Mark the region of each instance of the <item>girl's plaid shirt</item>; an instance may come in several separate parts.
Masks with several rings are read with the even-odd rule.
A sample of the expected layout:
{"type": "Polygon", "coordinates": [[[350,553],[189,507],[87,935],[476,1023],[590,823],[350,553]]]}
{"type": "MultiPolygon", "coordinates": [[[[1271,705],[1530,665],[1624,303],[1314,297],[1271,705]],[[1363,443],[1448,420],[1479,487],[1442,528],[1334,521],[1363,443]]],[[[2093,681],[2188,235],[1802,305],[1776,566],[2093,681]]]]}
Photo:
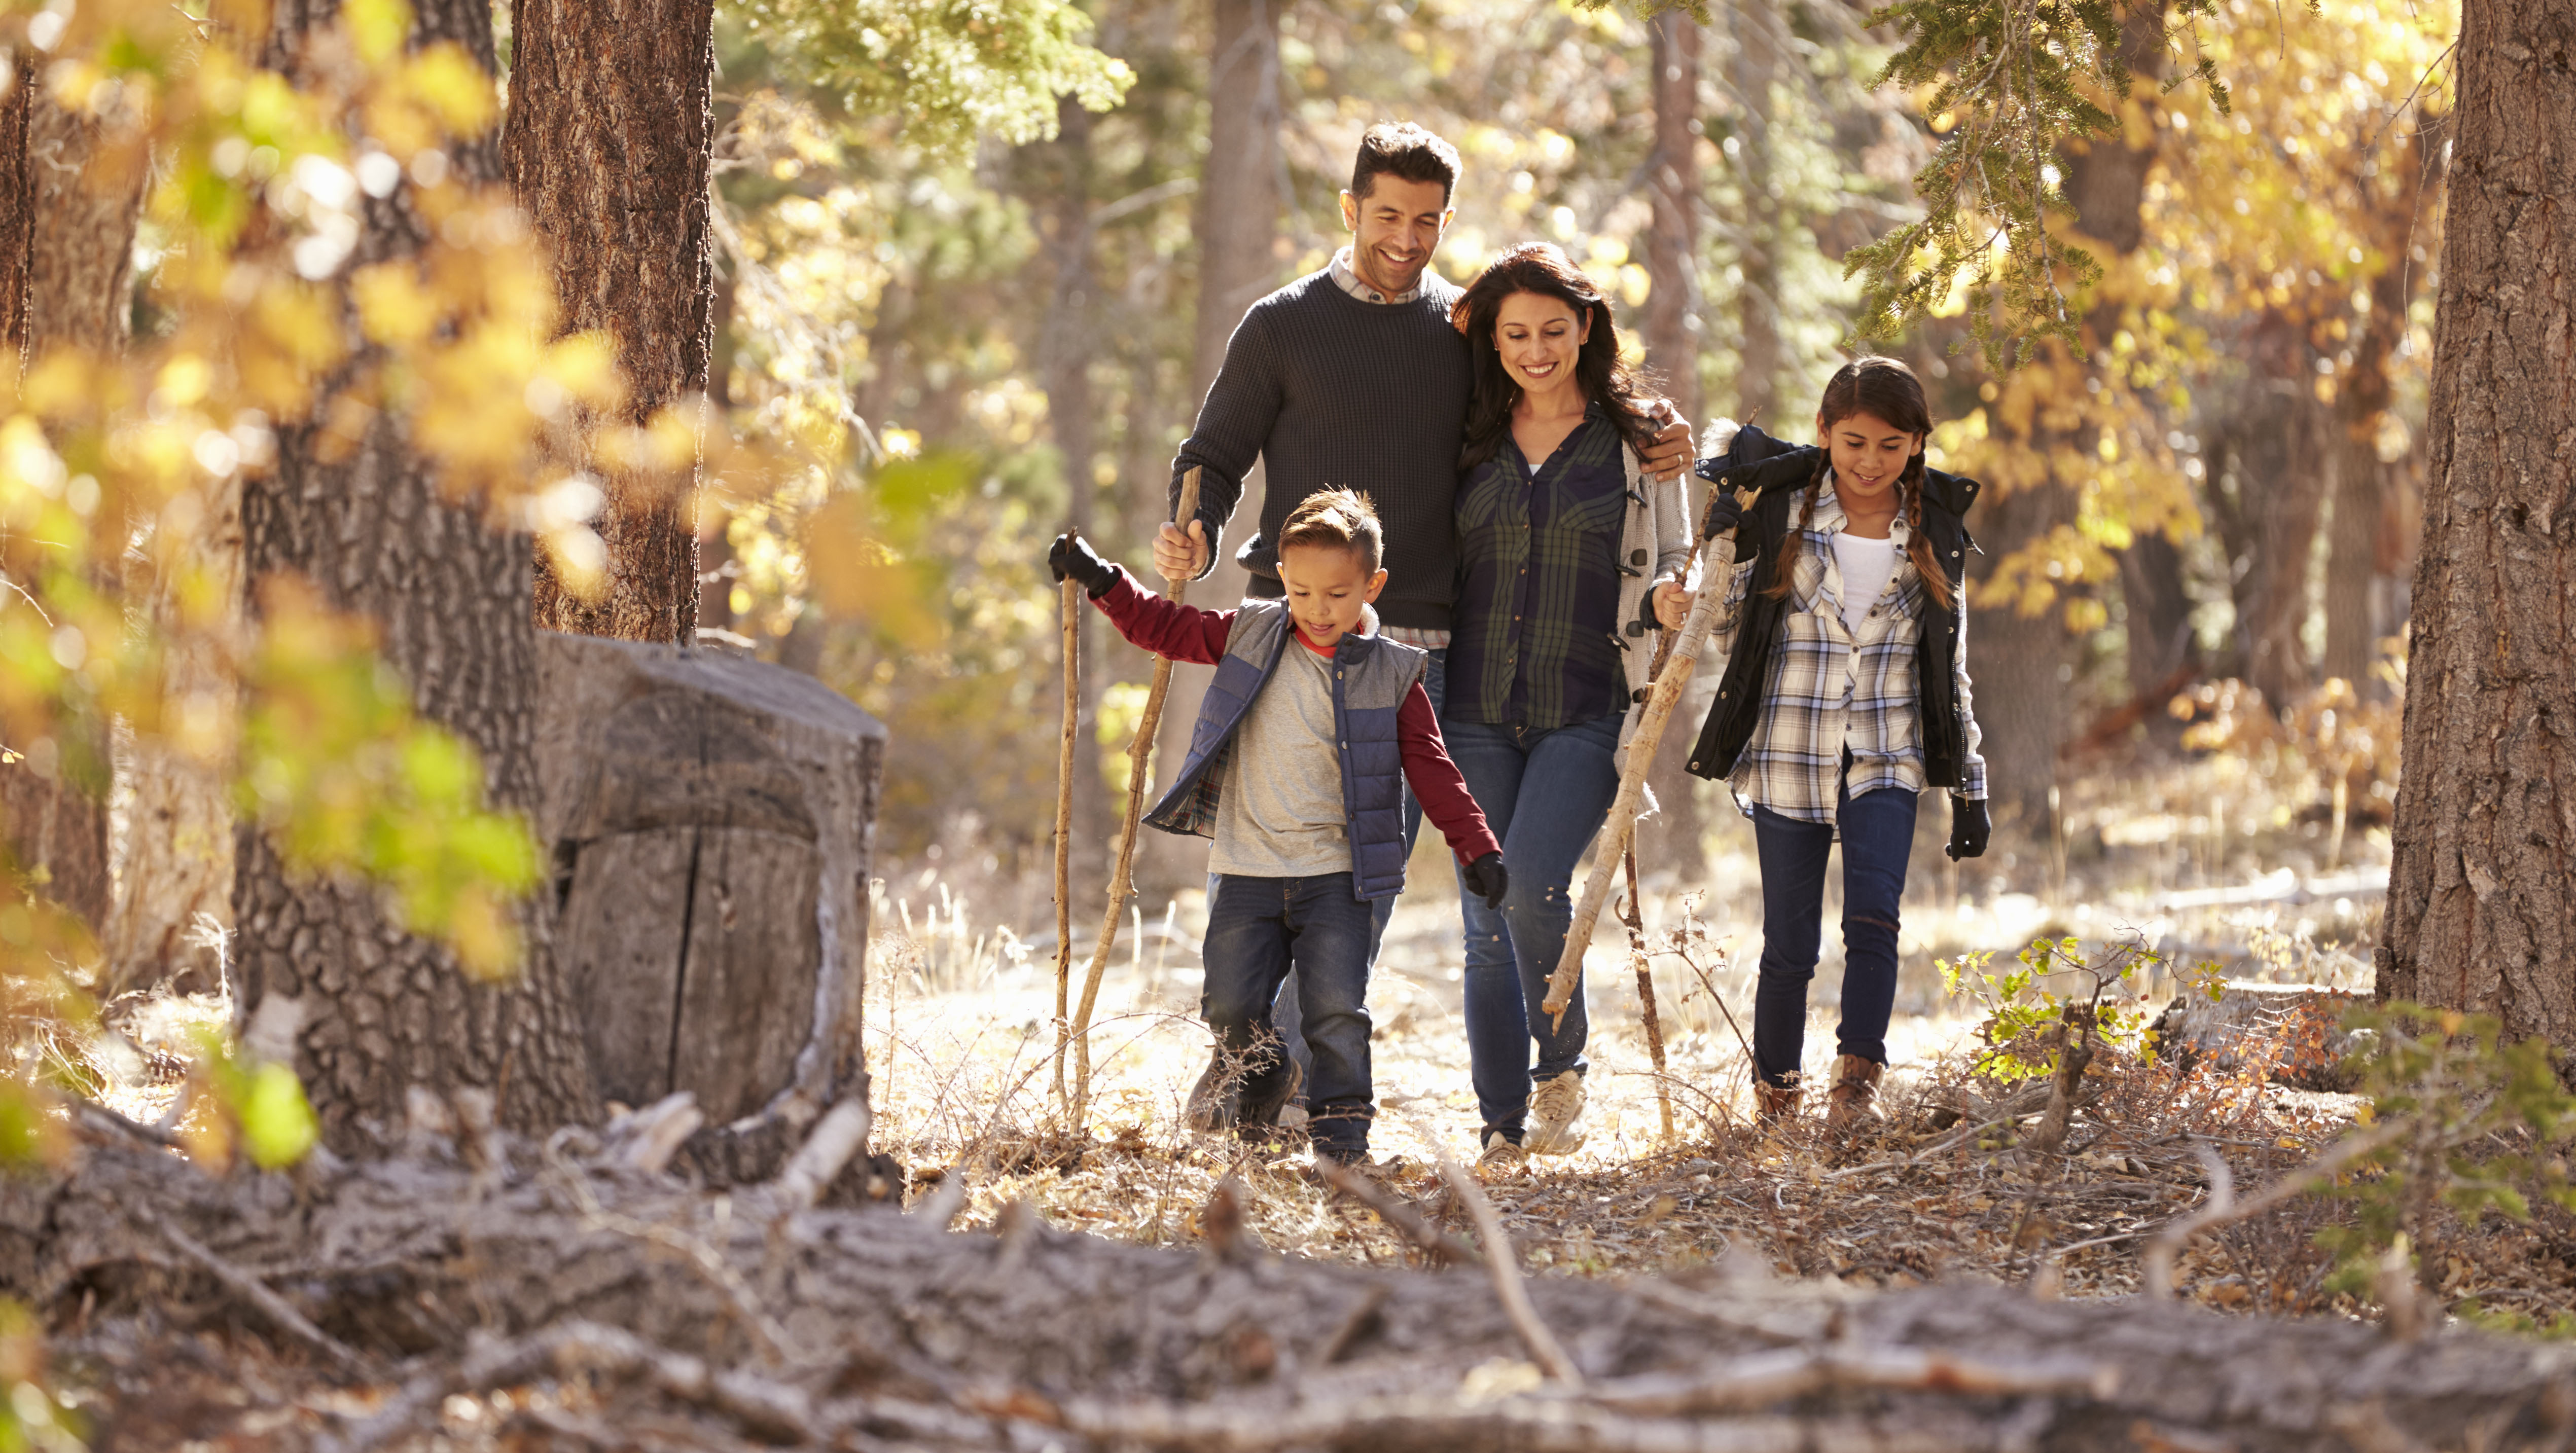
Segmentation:
{"type": "MultiPolygon", "coordinates": [[[[1744,810],[1757,806],[1796,820],[1832,823],[1848,756],[1848,792],[1855,797],[1883,787],[1919,792],[1926,786],[1918,718],[1917,653],[1923,609],[1936,608],[1906,549],[1911,533],[1901,516],[1890,527],[1898,558],[1888,586],[1854,632],[1845,628],[1841,607],[1842,582],[1831,540],[1847,525],[1828,476],[1804,531],[1769,668],[1758,723],[1728,780],[1744,810]]],[[[1961,798],[1986,797],[1986,772],[1971,701],[1963,625],[1953,664],[1959,711],[1965,726],[1961,798]]],[[[1717,646],[1720,656],[1731,655],[1754,561],[1737,565],[1729,581],[1717,646]]]]}

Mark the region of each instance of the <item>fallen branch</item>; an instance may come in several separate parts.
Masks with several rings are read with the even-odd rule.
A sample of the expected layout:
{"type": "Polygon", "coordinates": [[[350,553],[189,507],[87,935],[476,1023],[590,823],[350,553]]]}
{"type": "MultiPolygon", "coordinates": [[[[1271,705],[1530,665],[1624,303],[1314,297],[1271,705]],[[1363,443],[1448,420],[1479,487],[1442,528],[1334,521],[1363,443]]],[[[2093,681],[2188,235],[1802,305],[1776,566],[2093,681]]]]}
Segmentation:
{"type": "Polygon", "coordinates": [[[827,1112],[772,1185],[782,1212],[809,1210],[865,1143],[873,1120],[864,1095],[841,1100],[827,1112]]]}
{"type": "Polygon", "coordinates": [[[1365,1176],[1325,1159],[1318,1163],[1325,1181],[1340,1193],[1353,1197],[1409,1238],[1436,1260],[1480,1267],[1486,1258],[1475,1248],[1431,1224],[1416,1209],[1365,1176]]]}
{"type": "Polygon", "coordinates": [[[2154,1235],[2141,1254],[2142,1290],[2147,1298],[2158,1301],[2172,1297],[2174,1263],[2193,1238],[2218,1227],[2248,1219],[2331,1181],[2342,1169],[2404,1136],[2414,1127],[2409,1118],[2381,1122],[2353,1132],[2307,1166],[2284,1176],[2246,1201],[2236,1202],[2221,1160],[2219,1172],[2212,1175],[2212,1194],[2200,1208],[2172,1221],[2154,1235]]]}
{"type": "Polygon", "coordinates": [[[2110,1397],[2118,1387],[2117,1371],[2105,1364],[2060,1360],[2011,1367],[1962,1360],[1945,1353],[1914,1349],[1865,1348],[1786,1351],[1740,1357],[1713,1376],[1662,1374],[1594,1385],[1585,1398],[1625,1413],[1648,1416],[1683,1416],[1748,1411],[1838,1388],[1924,1389],[1971,1395],[2110,1397]]]}
{"type": "Polygon", "coordinates": [[[726,1369],[697,1357],[670,1351],[620,1329],[585,1321],[562,1322],[525,1338],[484,1345],[453,1368],[415,1378],[374,1413],[353,1425],[341,1439],[319,1442],[322,1453],[362,1453],[434,1423],[446,1398],[462,1393],[479,1393],[582,1370],[650,1380],[662,1394],[728,1417],[748,1433],[766,1442],[820,1443],[829,1441],[804,1393],[784,1384],[726,1369]]]}
{"type": "Polygon", "coordinates": [[[276,1329],[323,1354],[345,1372],[356,1373],[366,1370],[367,1360],[347,1345],[323,1331],[260,1279],[226,1261],[146,1205],[136,1204],[126,1209],[129,1216],[266,1318],[276,1329]]]}
{"type": "Polygon", "coordinates": [[[1584,1378],[1541,1319],[1531,1303],[1517,1263],[1517,1255],[1497,1212],[1470,1174],[1450,1155],[1445,1146],[1422,1123],[1408,1119],[1417,1136],[1429,1146],[1444,1176],[1470,1213],[1486,1249],[1484,1260],[1499,1299],[1514,1328],[1538,1366],[1551,1378],[1569,1388],[1581,1388],[1584,1378]]]}

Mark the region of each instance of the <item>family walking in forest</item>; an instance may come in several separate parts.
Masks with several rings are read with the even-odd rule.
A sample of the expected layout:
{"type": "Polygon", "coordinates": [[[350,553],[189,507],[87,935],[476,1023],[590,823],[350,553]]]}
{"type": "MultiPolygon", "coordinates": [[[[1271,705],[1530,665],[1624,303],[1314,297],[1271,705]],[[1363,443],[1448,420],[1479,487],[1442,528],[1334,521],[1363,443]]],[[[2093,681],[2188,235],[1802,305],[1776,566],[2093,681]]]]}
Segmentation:
{"type": "Polygon", "coordinates": [[[1721,591],[1719,688],[1687,761],[1694,775],[1727,782],[1753,824],[1764,909],[1753,1050],[1756,1102],[1766,1120],[1797,1113],[1809,982],[1818,963],[1827,858],[1842,843],[1846,966],[1827,1121],[1845,1132],[1873,1122],[1898,969],[1899,911],[1921,792],[1950,791],[1952,858],[1985,851],[1986,786],[1963,643],[1967,513],[1979,486],[1926,466],[1929,406],[1911,370],[1883,357],[1847,363],[1826,387],[1809,447],[1720,420],[1701,441],[1623,360],[1609,301],[1558,248],[1537,242],[1508,250],[1462,291],[1431,271],[1461,171],[1450,144],[1410,123],[1368,130],[1340,207],[1350,241],[1326,267],[1254,303],[1237,328],[1173,475],[1200,474],[1196,515],[1161,527],[1153,565],[1169,581],[1203,578],[1256,461],[1266,469],[1259,530],[1239,552],[1250,593],[1236,610],[1203,610],[1158,597],[1068,533],[1049,557],[1140,648],[1217,668],[1182,761],[1146,820],[1161,829],[1212,838],[1203,1012],[1218,1045],[1187,1111],[1193,1127],[1266,1137],[1300,1103],[1317,1157],[1364,1164],[1373,1110],[1367,981],[1423,817],[1451,847],[1461,889],[1465,1018],[1485,1171],[1581,1148],[1588,1024],[1580,991],[1558,1017],[1540,1007],[1573,919],[1573,873],[1609,815],[1665,635],[1681,631],[1696,591],[1721,591]],[[1735,541],[1728,579],[1694,579],[1697,545],[1722,534],[1735,541]],[[1684,487],[1693,473],[1709,490],[1695,520],[1684,487]]]}

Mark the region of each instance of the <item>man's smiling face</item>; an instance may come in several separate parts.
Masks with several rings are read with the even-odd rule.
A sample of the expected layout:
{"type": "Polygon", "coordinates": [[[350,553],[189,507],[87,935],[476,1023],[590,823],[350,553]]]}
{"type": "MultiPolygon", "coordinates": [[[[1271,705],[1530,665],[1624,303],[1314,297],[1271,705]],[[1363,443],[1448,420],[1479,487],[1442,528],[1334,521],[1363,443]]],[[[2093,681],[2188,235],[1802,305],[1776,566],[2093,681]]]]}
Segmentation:
{"type": "Polygon", "coordinates": [[[1373,176],[1367,196],[1343,192],[1340,199],[1346,228],[1353,232],[1352,268],[1370,286],[1392,297],[1416,288],[1452,217],[1446,188],[1439,181],[1410,181],[1383,173],[1373,176]]]}

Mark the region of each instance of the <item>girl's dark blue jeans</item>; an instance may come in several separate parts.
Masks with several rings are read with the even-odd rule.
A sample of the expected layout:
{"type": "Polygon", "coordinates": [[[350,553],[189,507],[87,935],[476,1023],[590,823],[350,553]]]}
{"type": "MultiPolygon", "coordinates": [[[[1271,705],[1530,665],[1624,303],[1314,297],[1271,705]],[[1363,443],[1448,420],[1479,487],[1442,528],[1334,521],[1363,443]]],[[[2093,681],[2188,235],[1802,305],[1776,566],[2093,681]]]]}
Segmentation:
{"type": "Polygon", "coordinates": [[[1622,716],[1614,716],[1546,731],[1453,720],[1441,724],[1448,751],[1502,847],[1510,885],[1499,913],[1461,882],[1465,943],[1465,1023],[1484,1136],[1499,1131],[1516,1144],[1521,1138],[1532,1086],[1585,1068],[1588,1019],[1580,986],[1558,1024],[1540,1008],[1571,922],[1570,883],[1576,864],[1605,819],[1619,782],[1614,762],[1622,716]]]}
{"type": "Polygon", "coordinates": [[[1245,1066],[1239,1099],[1248,1106],[1275,1099],[1288,1072],[1278,1033],[1271,1028],[1272,1007],[1294,967],[1301,1036],[1306,1050],[1309,1135],[1318,1147],[1350,1156],[1366,1150],[1373,1111],[1369,1017],[1365,1000],[1372,942],[1372,904],[1355,898],[1351,873],[1284,878],[1217,875],[1202,949],[1206,972],[1202,1011],[1223,1052],[1245,1066]]]}
{"type": "MultiPolygon", "coordinates": [[[[1846,953],[1837,1052],[1883,1064],[1897,978],[1900,912],[1917,812],[1917,794],[1881,788],[1838,802],[1844,874],[1843,933],[1846,953]]],[[[1836,825],[1795,820],[1756,805],[1752,813],[1764,904],[1763,943],[1755,1005],[1754,1053],[1758,1075],[1766,1084],[1787,1085],[1800,1068],[1809,985],[1820,955],[1823,888],[1836,825]]]]}

